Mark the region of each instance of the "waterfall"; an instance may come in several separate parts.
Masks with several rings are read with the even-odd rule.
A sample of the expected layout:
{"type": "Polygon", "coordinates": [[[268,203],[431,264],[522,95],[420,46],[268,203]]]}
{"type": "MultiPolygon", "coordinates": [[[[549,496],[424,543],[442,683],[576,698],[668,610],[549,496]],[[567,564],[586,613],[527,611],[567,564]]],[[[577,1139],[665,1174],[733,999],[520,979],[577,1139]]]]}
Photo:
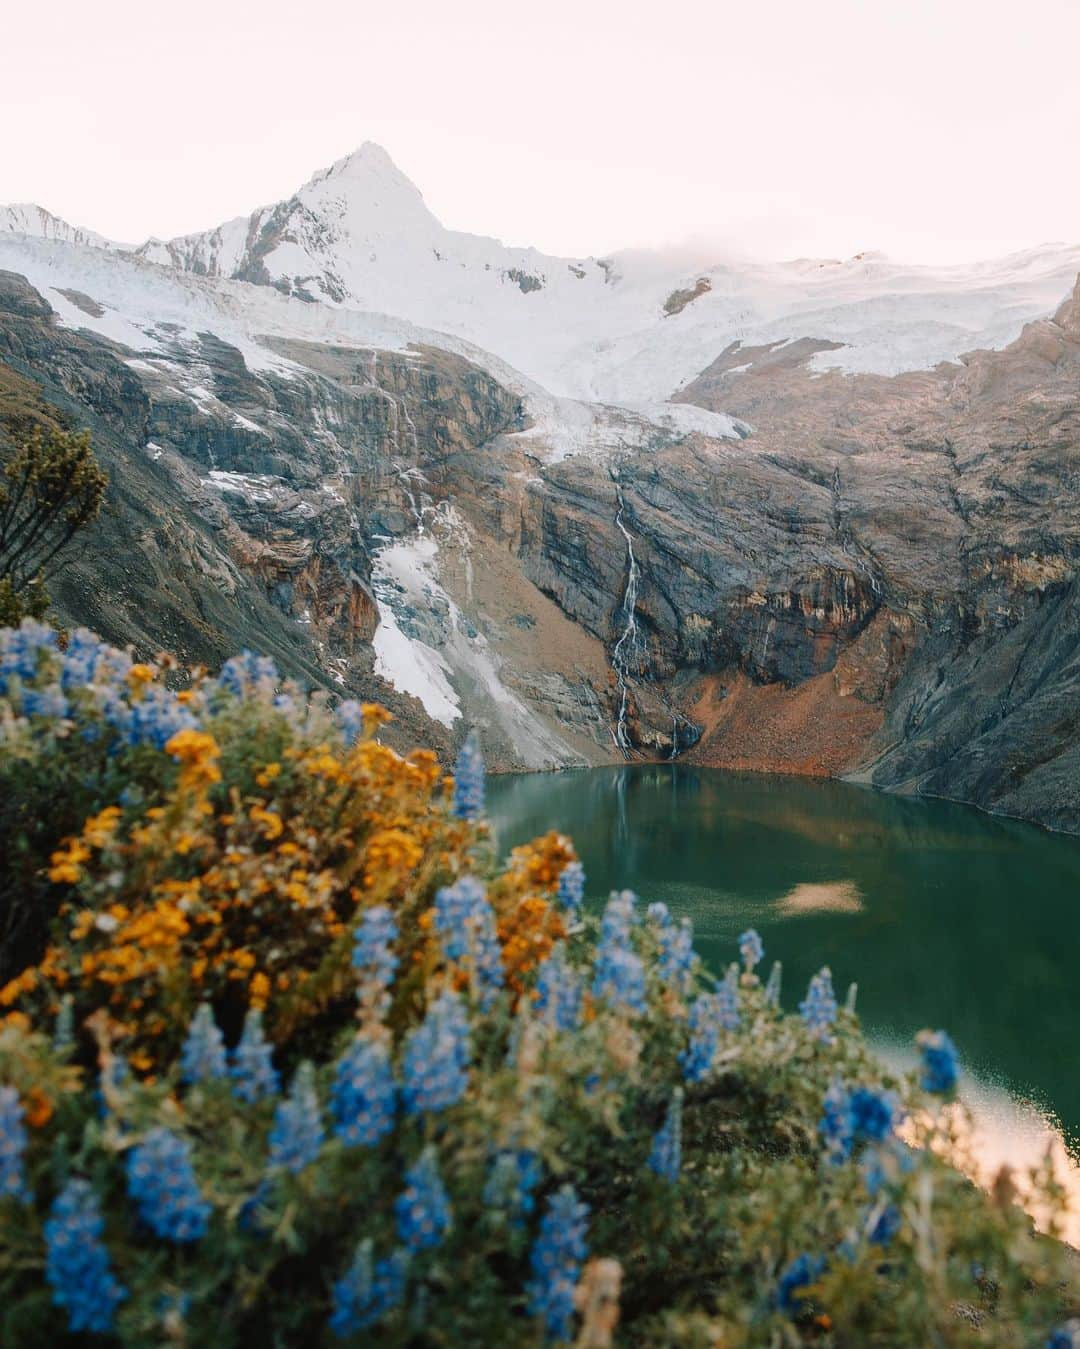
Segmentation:
{"type": "MultiPolygon", "coordinates": [[[[629,703],[631,676],[641,673],[647,651],[636,616],[639,576],[632,535],[625,522],[626,505],[621,484],[612,469],[617,505],[614,523],[626,542],[627,570],[625,590],[619,610],[622,631],[612,651],[611,663],[616,675],[619,698],[618,714],[611,735],[616,746],[628,759],[634,751],[627,732],[627,715],[629,703]]],[[[672,718],[672,743],[668,761],[676,761],[679,751],[678,727],[680,720],[687,719],[662,696],[658,695],[660,702],[667,706],[672,718]]]]}
{"type": "Polygon", "coordinates": [[[615,488],[618,506],[614,523],[625,539],[627,550],[627,582],[620,611],[623,617],[623,631],[612,651],[612,665],[617,677],[620,701],[613,737],[617,747],[629,756],[632,748],[626,730],[626,719],[629,695],[629,673],[640,660],[641,651],[639,631],[636,616],[636,608],[638,589],[638,572],[632,537],[623,520],[625,505],[621,486],[616,479],[615,488]]]}

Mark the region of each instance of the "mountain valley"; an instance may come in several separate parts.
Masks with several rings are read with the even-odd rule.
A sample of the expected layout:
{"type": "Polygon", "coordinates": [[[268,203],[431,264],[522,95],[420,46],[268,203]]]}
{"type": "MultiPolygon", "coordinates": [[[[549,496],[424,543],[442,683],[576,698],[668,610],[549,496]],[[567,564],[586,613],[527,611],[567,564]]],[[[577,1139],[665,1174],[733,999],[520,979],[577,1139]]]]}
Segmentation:
{"type": "Polygon", "coordinates": [[[382,150],[369,145],[316,176],[291,199],[200,235],[122,248],[32,207],[0,208],[0,420],[10,425],[45,403],[90,432],[112,480],[108,508],[53,588],[61,616],[119,642],[213,666],[242,646],[263,651],[304,681],[386,703],[396,744],[430,743],[447,755],[474,724],[495,767],[530,769],[656,758],[766,771],[845,776],[894,791],[941,796],[1080,832],[1080,248],[1055,245],[971,268],[904,268],[872,253],[848,260],[694,265],[663,253],[565,260],[444,229],[382,150]]]}

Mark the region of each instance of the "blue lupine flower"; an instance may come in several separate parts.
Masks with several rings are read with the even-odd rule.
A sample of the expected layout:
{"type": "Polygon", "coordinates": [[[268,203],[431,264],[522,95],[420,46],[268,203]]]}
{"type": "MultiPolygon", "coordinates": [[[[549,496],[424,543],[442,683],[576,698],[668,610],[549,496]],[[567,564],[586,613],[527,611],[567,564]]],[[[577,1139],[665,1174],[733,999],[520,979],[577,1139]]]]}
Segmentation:
{"type": "Polygon", "coordinates": [[[654,1136],[652,1147],[648,1161],[649,1166],[658,1176],[672,1184],[677,1183],[681,1168],[681,1154],[682,1092],[677,1088],[673,1094],[665,1120],[654,1136]]]}
{"type": "Polygon", "coordinates": [[[485,767],[476,732],[471,732],[467,737],[459,753],[454,770],[453,814],[456,818],[467,821],[476,821],[483,815],[485,800],[485,767]]]}
{"type": "MultiPolygon", "coordinates": [[[[93,673],[94,680],[99,684],[127,687],[127,680],[133,664],[131,652],[117,648],[102,642],[98,648],[96,666],[93,673]]],[[[93,634],[87,634],[92,640],[93,634]]]]}
{"type": "Polygon", "coordinates": [[[31,1197],[26,1184],[24,1156],[27,1144],[27,1135],[24,1123],[24,1110],[16,1088],[4,1085],[0,1090],[0,1197],[8,1196],[27,1202],[31,1197]]]}
{"type": "Polygon", "coordinates": [[[835,1165],[847,1160],[852,1150],[854,1131],[850,1107],[850,1093],[840,1082],[834,1081],[826,1092],[823,1102],[823,1113],[818,1129],[825,1146],[827,1159],[835,1165]]]}
{"type": "Polygon", "coordinates": [[[491,1210],[499,1210],[508,1216],[512,1226],[520,1227],[535,1207],[535,1191],[543,1177],[543,1167],[539,1156],[531,1149],[501,1149],[494,1158],[483,1194],[484,1205],[491,1210]]]}
{"type": "Polygon", "coordinates": [[[486,892],[482,884],[473,876],[464,876],[453,885],[441,888],[436,892],[435,915],[435,926],[440,935],[444,952],[448,960],[457,961],[463,959],[470,951],[470,923],[486,900],[486,892]]]}
{"type": "Polygon", "coordinates": [[[257,655],[246,649],[241,654],[226,661],[218,678],[218,683],[221,688],[238,697],[245,697],[254,692],[271,692],[281,680],[276,666],[271,658],[257,655]]]}
{"type": "Polygon", "coordinates": [[[685,993],[689,986],[694,960],[692,925],[690,919],[684,917],[677,924],[670,922],[661,934],[658,966],[661,977],[670,988],[679,993],[685,993]]]}
{"type": "Polygon", "coordinates": [[[583,992],[581,982],[576,972],[567,962],[564,946],[560,943],[541,964],[538,971],[536,989],[536,1008],[541,1017],[547,1024],[560,1031],[572,1031],[579,1025],[583,992]]]}
{"type": "Polygon", "coordinates": [[[890,1244],[900,1229],[902,1220],[900,1211],[896,1205],[890,1203],[883,1210],[872,1225],[868,1234],[869,1241],[873,1244],[883,1246],[890,1244]]]}
{"type": "Polygon", "coordinates": [[[481,1010],[488,1011],[493,1006],[503,987],[504,971],[501,946],[499,942],[494,911],[490,903],[485,900],[484,906],[474,919],[473,950],[473,962],[477,996],[481,1010]]]}
{"type": "Polygon", "coordinates": [[[451,1219],[449,1199],[440,1175],[434,1150],[430,1145],[405,1173],[406,1188],[395,1202],[394,1208],[399,1237],[405,1247],[415,1253],[438,1245],[449,1228],[451,1219]]]}
{"type": "Polygon", "coordinates": [[[811,978],[806,998],[799,1005],[800,1014],[807,1027],[821,1039],[828,1039],[829,1029],[835,1021],[838,1009],[833,990],[831,975],[829,968],[825,967],[811,978]]]}
{"type": "Polygon", "coordinates": [[[374,1263],[372,1253],[372,1242],[368,1239],[360,1243],[348,1272],[334,1284],[332,1312],[329,1321],[330,1330],[339,1338],[347,1338],[376,1324],[403,1302],[409,1263],[409,1253],[400,1249],[374,1263]]]}
{"type": "Polygon", "coordinates": [[[625,890],[618,892],[612,892],[606,905],[601,923],[601,939],[618,938],[628,942],[632,930],[637,920],[636,907],[637,897],[633,891],[625,890]]]}
{"type": "Polygon", "coordinates": [[[164,749],[168,741],[181,730],[197,728],[198,721],[186,704],[180,703],[172,690],[159,686],[151,686],[145,689],[141,698],[128,706],[126,721],[126,738],[130,744],[149,744],[158,749],[164,749]]]}
{"type": "Polygon", "coordinates": [[[57,632],[48,625],[26,617],[18,628],[0,629],[0,693],[7,693],[9,677],[16,676],[22,681],[32,681],[38,673],[40,652],[55,651],[57,647],[57,632]]]}
{"type": "Polygon", "coordinates": [[[741,934],[738,940],[739,950],[747,971],[753,971],[754,967],[764,958],[764,946],[761,938],[755,929],[748,929],[741,934]]]}
{"type": "Polygon", "coordinates": [[[463,1003],[457,994],[446,990],[430,1007],[423,1023],[411,1032],[407,1038],[402,1062],[403,1094],[407,1113],[432,1112],[445,1109],[459,1102],[467,1089],[470,1054],[468,1022],[463,1003]]]}
{"type": "Polygon", "coordinates": [[[22,694],[22,712],[26,717],[61,718],[66,717],[70,709],[70,705],[59,684],[54,683],[42,689],[26,688],[22,694]]]}
{"type": "Polygon", "coordinates": [[[180,1063],[182,1081],[189,1085],[226,1077],[228,1070],[227,1059],[223,1036],[215,1021],[210,1006],[204,1003],[200,1005],[191,1022],[181,1050],[180,1063]]]}
{"type": "Polygon", "coordinates": [[[315,1160],[322,1146],[324,1133],[314,1081],[314,1072],[311,1063],[304,1063],[297,1069],[287,1098],[278,1104],[269,1141],[270,1147],[269,1164],[297,1174],[315,1160]]]}
{"type": "Polygon", "coordinates": [[[273,1048],[265,1036],[262,1027],[262,1012],[251,1008],[247,1013],[241,1038],[232,1052],[229,1070],[235,1096],[248,1104],[253,1104],[264,1098],[277,1095],[280,1089],[280,1077],[272,1062],[273,1048]]]}
{"type": "Polygon", "coordinates": [[[436,895],[435,925],[440,935],[444,952],[448,960],[461,961],[467,957],[471,960],[481,1007],[487,1011],[501,989],[504,975],[501,948],[498,942],[494,912],[481,883],[471,876],[464,876],[451,886],[439,889],[436,895]]]}
{"type": "Polygon", "coordinates": [[[94,634],[83,627],[73,632],[61,659],[61,685],[63,689],[84,688],[95,680],[99,663],[110,649],[94,634]]]}
{"type": "Polygon", "coordinates": [[[393,1128],[397,1090],[387,1045],[382,1039],[374,1040],[361,1034],[356,1036],[338,1063],[331,1092],[331,1106],[335,1121],[334,1133],[349,1146],[371,1146],[393,1128]]]}
{"type": "Polygon", "coordinates": [[[594,972],[593,993],[597,999],[603,999],[613,1006],[636,1012],[644,1012],[646,1005],[646,988],[644,967],[639,956],[627,947],[609,944],[599,946],[594,972]]]}
{"type": "Polygon", "coordinates": [[[782,1273],[778,1282],[777,1295],[777,1303],[781,1310],[790,1315],[796,1314],[802,1307],[806,1300],[800,1293],[819,1278],[825,1269],[826,1261],[821,1255],[814,1256],[803,1253],[790,1262],[782,1273]]]}
{"type": "Polygon", "coordinates": [[[864,1141],[881,1142],[891,1134],[895,1123],[897,1110],[895,1098],[888,1094],[859,1086],[851,1091],[848,1104],[852,1132],[856,1140],[864,1141]]]}
{"type": "Polygon", "coordinates": [[[819,1132],[825,1145],[828,1160],[834,1164],[847,1160],[856,1142],[880,1143],[890,1139],[897,1120],[897,1103],[893,1095],[862,1086],[847,1090],[839,1081],[833,1081],[823,1100],[823,1115],[819,1125],[819,1132]]]}
{"type": "Polygon", "coordinates": [[[631,932],[635,916],[635,896],[629,891],[612,894],[606,907],[601,925],[601,936],[595,959],[592,990],[594,996],[616,1007],[637,1012],[644,1012],[646,1004],[646,983],[644,965],[632,946],[631,932]]]}
{"type": "Polygon", "coordinates": [[[947,1094],[955,1088],[959,1072],[958,1051],[948,1034],[941,1030],[935,1031],[923,1030],[917,1037],[921,1058],[921,1072],[920,1083],[923,1089],[934,1094],[947,1094]]]}
{"type": "Polygon", "coordinates": [[[779,1008],[780,1002],[782,975],[782,963],[774,960],[765,989],[765,1000],[767,1004],[775,1008],[779,1008]]]}
{"type": "Polygon", "coordinates": [[[579,1279],[581,1262],[587,1257],[586,1237],[589,1207],[579,1200],[572,1186],[564,1186],[549,1200],[530,1258],[532,1277],[527,1289],[530,1313],[542,1319],[547,1337],[561,1342],[570,1339],[574,1312],[574,1294],[579,1279]]]}
{"type": "Polygon", "coordinates": [[[163,1126],[152,1130],[128,1155],[126,1167],[128,1195],[136,1204],[140,1218],[159,1237],[179,1244],[200,1240],[206,1233],[211,1206],[201,1195],[191,1160],[189,1143],[163,1126]]]}
{"type": "Polygon", "coordinates": [[[67,1310],[71,1332],[107,1333],[113,1328],[116,1306],[129,1295],[112,1273],[108,1253],[101,1240],[104,1224],[96,1197],[89,1182],[72,1178],[54,1201],[44,1228],[47,1249],[46,1278],[53,1289],[53,1303],[67,1310]]]}
{"type": "MultiPolygon", "coordinates": [[[[108,726],[117,732],[122,743],[135,743],[137,738],[132,733],[133,716],[132,709],[126,698],[126,691],[120,692],[112,688],[106,688],[100,695],[100,709],[103,719],[108,726]]],[[[84,737],[88,734],[84,730],[84,737]]]]}
{"type": "Polygon", "coordinates": [[[578,861],[571,861],[565,866],[560,874],[555,899],[556,905],[572,918],[579,917],[584,897],[585,881],[585,873],[583,865],[578,861]]]}
{"type": "Polygon", "coordinates": [[[366,910],[356,930],[352,964],[358,975],[360,1000],[381,1011],[387,1006],[386,992],[392,984],[399,960],[392,947],[398,935],[398,926],[388,906],[379,905],[366,910]]]}
{"type": "Polygon", "coordinates": [[[739,1027],[741,1019],[737,992],[730,981],[724,980],[713,993],[700,995],[691,1006],[688,1021],[690,1039],[687,1049],[680,1054],[680,1062],[687,1082],[701,1081],[710,1070],[719,1046],[721,1031],[734,1031],[739,1027]]]}
{"type": "Polygon", "coordinates": [[[335,720],[342,733],[346,745],[350,747],[356,743],[363,731],[364,725],[364,717],[361,703],[353,699],[349,699],[341,702],[337,707],[334,714],[335,720]]]}

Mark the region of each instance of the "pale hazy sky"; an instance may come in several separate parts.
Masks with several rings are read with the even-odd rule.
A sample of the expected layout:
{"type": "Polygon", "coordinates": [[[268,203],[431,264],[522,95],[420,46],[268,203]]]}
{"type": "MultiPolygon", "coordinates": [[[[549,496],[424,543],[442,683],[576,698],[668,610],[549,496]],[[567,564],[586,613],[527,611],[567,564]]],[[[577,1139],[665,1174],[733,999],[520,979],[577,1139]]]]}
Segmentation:
{"type": "Polygon", "coordinates": [[[258,1],[216,0],[5,0],[1,29],[6,58],[0,88],[0,201],[36,201],[71,221],[128,242],[204,228],[287,195],[314,172],[368,139],[382,143],[445,224],[556,252],[584,254],[699,237],[760,256],[843,255],[873,247],[910,261],[972,260],[1050,240],[1080,241],[1079,100],[1080,0],[559,0],[258,1]]]}

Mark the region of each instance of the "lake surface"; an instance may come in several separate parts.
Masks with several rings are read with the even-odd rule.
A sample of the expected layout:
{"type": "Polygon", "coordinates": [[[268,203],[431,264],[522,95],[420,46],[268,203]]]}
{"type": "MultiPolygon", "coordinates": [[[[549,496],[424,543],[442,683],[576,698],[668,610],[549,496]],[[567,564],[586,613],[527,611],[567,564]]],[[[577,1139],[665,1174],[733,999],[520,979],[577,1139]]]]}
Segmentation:
{"type": "Polygon", "coordinates": [[[489,813],[502,852],[553,827],[572,836],[587,872],[589,902],[599,908],[611,888],[632,888],[646,901],[661,899],[694,922],[697,950],[715,970],[737,957],[735,939],[746,926],[756,926],[766,945],[766,970],[774,958],[783,962],[783,1003],[790,1010],[802,999],[809,975],[828,963],[841,1000],[850,981],[858,981],[858,1010],[868,1036],[884,1052],[904,1058],[915,1033],[924,1026],[943,1027],[954,1037],[968,1070],[966,1097],[981,1120],[985,1160],[1023,1163],[1052,1140],[1072,1169],[1080,1155],[1080,841],[943,802],[904,799],[837,782],[728,773],[675,764],[489,778],[489,813]]]}

